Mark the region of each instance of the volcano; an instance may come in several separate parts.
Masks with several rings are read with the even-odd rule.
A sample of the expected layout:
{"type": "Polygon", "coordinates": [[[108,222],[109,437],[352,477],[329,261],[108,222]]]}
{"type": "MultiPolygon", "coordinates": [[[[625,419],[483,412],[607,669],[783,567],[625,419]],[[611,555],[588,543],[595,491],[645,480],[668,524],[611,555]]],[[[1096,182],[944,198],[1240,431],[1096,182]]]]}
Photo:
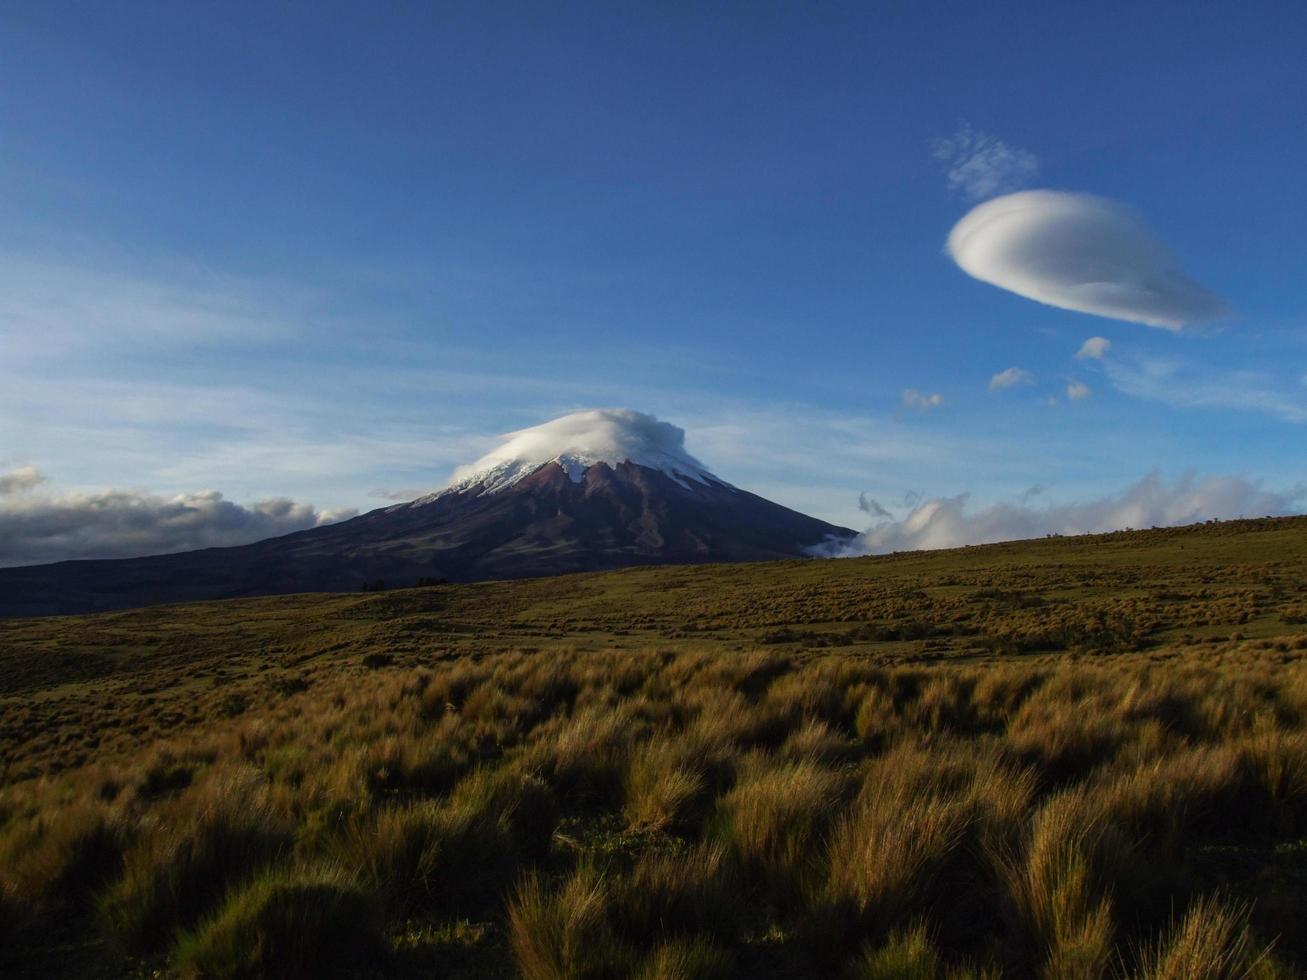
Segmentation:
{"type": "Polygon", "coordinates": [[[158,603],[302,592],[409,586],[435,580],[464,581],[528,577],[654,564],[758,561],[806,556],[812,546],[856,533],[799,513],[726,483],[686,452],[681,428],[629,409],[603,409],[575,413],[504,437],[500,446],[477,462],[457,469],[446,488],[407,503],[375,510],[349,520],[244,545],[138,558],[72,561],[0,570],[0,616],[45,615],[116,609],[158,603]]]}

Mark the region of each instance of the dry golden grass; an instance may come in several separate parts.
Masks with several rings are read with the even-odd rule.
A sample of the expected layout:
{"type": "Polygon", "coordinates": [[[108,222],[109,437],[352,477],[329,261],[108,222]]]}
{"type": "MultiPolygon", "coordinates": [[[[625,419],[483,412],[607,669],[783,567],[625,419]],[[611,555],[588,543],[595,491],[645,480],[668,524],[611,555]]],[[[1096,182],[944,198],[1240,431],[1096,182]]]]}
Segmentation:
{"type": "Polygon", "coordinates": [[[1142,960],[1140,976],[1149,980],[1182,980],[1199,977],[1215,980],[1244,980],[1254,975],[1265,956],[1255,950],[1248,932],[1246,908],[1231,905],[1209,896],[1198,899],[1169,933],[1146,950],[1142,960]]]}
{"type": "Polygon", "coordinates": [[[1307,939],[1297,926],[1307,902],[1307,622],[1307,521],[1001,546],[872,561],[646,570],[545,581],[213,604],[0,626],[0,972],[19,976],[294,975],[605,977],[1285,977],[1307,973],[1307,939]]]}
{"type": "Polygon", "coordinates": [[[603,877],[587,868],[571,876],[557,891],[552,891],[536,876],[528,877],[519,887],[510,904],[508,922],[515,962],[524,980],[566,980],[602,974],[617,952],[606,922],[608,890],[603,877]]]}

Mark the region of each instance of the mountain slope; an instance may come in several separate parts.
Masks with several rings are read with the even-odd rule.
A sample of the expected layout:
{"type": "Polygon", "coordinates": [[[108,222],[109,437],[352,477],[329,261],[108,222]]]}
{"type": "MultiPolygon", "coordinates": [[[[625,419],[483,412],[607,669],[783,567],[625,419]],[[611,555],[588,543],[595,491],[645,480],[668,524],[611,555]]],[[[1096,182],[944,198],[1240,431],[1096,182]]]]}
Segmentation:
{"type": "Polygon", "coordinates": [[[409,503],[377,510],[344,522],[237,547],[129,559],[78,561],[0,570],[0,615],[41,615],[114,609],[154,603],[312,591],[348,591],[379,580],[393,586],[434,578],[462,581],[525,577],[651,564],[750,561],[797,557],[829,537],[854,533],[806,516],[720,481],[680,449],[681,430],[636,413],[598,419],[617,426],[607,443],[593,431],[569,432],[562,453],[556,435],[542,440],[538,431],[574,416],[530,430],[531,454],[506,453],[520,433],[485,460],[457,472],[448,490],[409,503]],[[631,446],[631,433],[647,434],[648,425],[667,445],[631,446]],[[586,443],[581,452],[569,447],[578,437],[586,443]]]}

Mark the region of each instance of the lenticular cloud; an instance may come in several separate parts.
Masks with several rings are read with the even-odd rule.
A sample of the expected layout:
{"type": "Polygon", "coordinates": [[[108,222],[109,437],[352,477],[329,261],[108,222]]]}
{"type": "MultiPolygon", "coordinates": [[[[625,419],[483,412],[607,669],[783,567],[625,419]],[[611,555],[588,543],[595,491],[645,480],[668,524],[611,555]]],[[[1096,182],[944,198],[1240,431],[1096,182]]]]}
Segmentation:
{"type": "Polygon", "coordinates": [[[1055,307],[1174,330],[1191,323],[1212,319],[1229,311],[1223,300],[1180,271],[1172,253],[1131,210],[1113,201],[1089,195],[1044,190],[1017,192],[982,203],[965,216],[949,233],[946,249],[957,265],[974,278],[1055,307]]]}

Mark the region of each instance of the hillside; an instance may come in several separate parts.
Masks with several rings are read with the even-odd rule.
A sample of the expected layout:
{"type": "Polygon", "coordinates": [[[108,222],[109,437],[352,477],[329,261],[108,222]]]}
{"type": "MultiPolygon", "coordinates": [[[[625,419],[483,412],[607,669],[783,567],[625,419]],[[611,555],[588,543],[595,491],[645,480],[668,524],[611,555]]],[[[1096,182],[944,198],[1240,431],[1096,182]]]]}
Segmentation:
{"type": "Polygon", "coordinates": [[[1307,947],[1294,928],[1307,882],[1307,518],[1235,522],[862,559],[656,568],[345,595],[305,595],[180,605],[90,616],[0,622],[0,966],[10,975],[126,976],[156,968],[198,975],[269,973],[494,976],[886,976],[878,962],[944,963],[962,975],[1050,976],[1074,960],[1084,976],[1182,976],[1188,929],[1240,963],[1274,943],[1259,976],[1290,975],[1307,966],[1307,947]],[[284,936],[285,914],[331,955],[284,936]]]}

